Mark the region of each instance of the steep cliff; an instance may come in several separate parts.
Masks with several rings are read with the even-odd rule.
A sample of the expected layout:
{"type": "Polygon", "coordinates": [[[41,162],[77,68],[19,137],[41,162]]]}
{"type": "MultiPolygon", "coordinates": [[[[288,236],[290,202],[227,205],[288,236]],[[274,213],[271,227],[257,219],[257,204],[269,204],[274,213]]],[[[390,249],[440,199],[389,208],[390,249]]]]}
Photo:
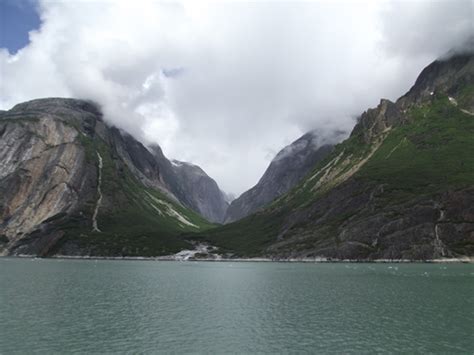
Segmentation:
{"type": "Polygon", "coordinates": [[[239,221],[199,235],[205,239],[236,255],[254,255],[280,258],[301,257],[320,257],[344,259],[428,259],[474,255],[474,118],[473,106],[474,96],[474,58],[472,54],[459,54],[451,58],[435,61],[422,72],[409,92],[394,103],[383,99],[378,106],[363,113],[349,138],[335,147],[331,154],[315,166],[300,184],[265,209],[239,221]]]}
{"type": "Polygon", "coordinates": [[[176,179],[178,188],[175,193],[186,206],[198,212],[208,220],[217,223],[222,223],[224,219],[226,211],[229,205],[226,201],[226,197],[220,189],[215,181],[211,178],[198,166],[190,163],[173,160],[172,164],[176,179]]]}
{"type": "Polygon", "coordinates": [[[174,161],[173,162],[167,159],[162,150],[157,144],[149,147],[155,159],[161,168],[163,180],[167,187],[181,203],[198,213],[209,221],[215,223],[222,223],[225,212],[228,206],[224,195],[219,188],[216,182],[210,177],[199,167],[193,164],[174,161]]]}
{"type": "Polygon", "coordinates": [[[275,157],[257,184],[232,202],[227,210],[224,222],[229,223],[245,217],[264,207],[277,198],[285,193],[298,184],[313,167],[318,162],[325,158],[333,150],[333,145],[320,142],[316,132],[309,132],[281,150],[275,157]]]}
{"type": "Polygon", "coordinates": [[[57,254],[92,255],[158,255],[177,251],[190,245],[176,237],[184,231],[202,230],[211,226],[204,219],[182,205],[166,184],[160,167],[153,154],[132,137],[106,125],[97,106],[89,102],[79,100],[54,98],[35,100],[18,105],[9,111],[0,113],[0,253],[5,254],[22,254],[45,255],[57,254]]]}

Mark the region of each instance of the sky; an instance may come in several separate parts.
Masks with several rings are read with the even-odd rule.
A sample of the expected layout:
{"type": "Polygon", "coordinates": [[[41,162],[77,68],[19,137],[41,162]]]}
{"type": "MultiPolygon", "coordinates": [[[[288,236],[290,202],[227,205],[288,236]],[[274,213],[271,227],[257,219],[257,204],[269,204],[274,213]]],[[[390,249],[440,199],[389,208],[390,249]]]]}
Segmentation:
{"type": "Polygon", "coordinates": [[[227,192],[237,195],[254,186],[278,151],[310,130],[316,130],[323,138],[342,137],[337,132],[350,132],[360,114],[368,108],[376,106],[381,98],[396,99],[408,90],[424,67],[451,49],[461,46],[473,32],[473,0],[353,1],[211,1],[81,0],[0,0],[0,109],[8,109],[20,102],[41,97],[59,96],[93,100],[101,105],[106,121],[128,132],[147,145],[159,143],[168,158],[192,162],[202,167],[227,192]]]}
{"type": "Polygon", "coordinates": [[[15,53],[29,43],[28,32],[31,30],[39,28],[40,24],[40,18],[34,0],[0,0],[0,48],[7,48],[11,53],[15,53]]]}

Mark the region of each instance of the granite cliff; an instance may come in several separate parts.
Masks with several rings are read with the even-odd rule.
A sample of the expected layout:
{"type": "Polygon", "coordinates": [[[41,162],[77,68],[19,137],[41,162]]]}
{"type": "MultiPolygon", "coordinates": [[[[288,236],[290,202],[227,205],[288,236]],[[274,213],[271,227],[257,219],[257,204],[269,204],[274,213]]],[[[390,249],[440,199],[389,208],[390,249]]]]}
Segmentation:
{"type": "MultiPolygon", "coordinates": [[[[100,109],[92,102],[70,99],[51,98],[35,100],[17,105],[13,109],[0,113],[0,250],[2,254],[27,254],[40,255],[63,254],[96,255],[157,255],[177,251],[190,245],[175,237],[183,232],[208,228],[212,225],[197,214],[201,211],[190,204],[194,201],[192,196],[185,201],[180,199],[181,192],[179,184],[169,161],[163,156],[157,160],[156,147],[150,151],[131,136],[104,123],[100,109]]],[[[199,207],[206,203],[205,197],[199,207]]]]}
{"type": "Polygon", "coordinates": [[[176,194],[185,205],[198,212],[208,220],[215,223],[223,223],[225,214],[229,206],[226,195],[220,189],[216,182],[211,178],[198,166],[190,163],[173,160],[172,164],[176,182],[179,187],[176,194]]]}

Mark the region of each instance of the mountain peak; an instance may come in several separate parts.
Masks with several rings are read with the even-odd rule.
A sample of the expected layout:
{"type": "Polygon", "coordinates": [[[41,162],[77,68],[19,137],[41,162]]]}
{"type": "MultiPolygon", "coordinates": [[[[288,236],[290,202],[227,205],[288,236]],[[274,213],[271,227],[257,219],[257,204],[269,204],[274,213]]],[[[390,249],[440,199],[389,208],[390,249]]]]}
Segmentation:
{"type": "Polygon", "coordinates": [[[418,105],[424,102],[431,101],[433,97],[438,94],[447,94],[451,96],[456,96],[459,90],[474,81],[474,55],[472,51],[468,50],[467,51],[455,54],[448,57],[438,59],[427,66],[420,74],[417,78],[414,84],[407,93],[397,100],[397,104],[404,109],[414,105],[418,105]]]}
{"type": "Polygon", "coordinates": [[[28,101],[16,105],[9,111],[14,112],[33,112],[58,113],[65,113],[67,110],[77,114],[79,112],[84,112],[96,115],[98,117],[102,116],[100,105],[92,101],[79,99],[56,97],[51,97],[49,98],[41,98],[28,101]]]}
{"type": "MultiPolygon", "coordinates": [[[[232,222],[242,218],[264,207],[280,196],[288,191],[296,185],[309,171],[315,164],[326,157],[333,150],[333,145],[328,143],[319,135],[317,129],[305,134],[295,141],[282,149],[271,162],[264,174],[256,185],[249,190],[245,192],[231,203],[227,211],[225,222],[232,222]]],[[[340,132],[335,132],[334,137],[340,136],[340,132]]]]}

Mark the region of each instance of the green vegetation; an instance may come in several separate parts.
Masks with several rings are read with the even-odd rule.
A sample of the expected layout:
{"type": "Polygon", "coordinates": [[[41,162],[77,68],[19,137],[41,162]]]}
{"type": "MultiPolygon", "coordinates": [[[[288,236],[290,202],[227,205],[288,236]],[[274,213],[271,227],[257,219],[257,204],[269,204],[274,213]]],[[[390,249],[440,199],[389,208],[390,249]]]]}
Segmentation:
{"type": "MultiPolygon", "coordinates": [[[[413,109],[407,113],[408,121],[392,128],[389,132],[374,138],[380,145],[369,159],[350,178],[360,182],[363,187],[383,185],[384,189],[377,200],[377,207],[384,207],[410,201],[422,196],[430,196],[454,188],[461,188],[474,185],[474,118],[449,101],[448,96],[439,96],[429,104],[413,109]]],[[[231,224],[194,236],[219,246],[223,250],[227,250],[242,256],[259,256],[266,247],[277,242],[277,237],[284,229],[285,218],[290,213],[316,203],[320,198],[331,191],[335,185],[334,180],[314,188],[329,166],[334,172],[333,180],[343,175],[356,164],[370,155],[375,143],[367,144],[360,135],[355,135],[338,145],[326,159],[318,164],[302,183],[287,194],[276,200],[263,211],[231,224]],[[316,177],[310,180],[316,173],[316,177]]],[[[319,227],[317,241],[324,244],[326,239],[333,241],[337,227],[352,215],[342,215],[319,227]]],[[[306,225],[290,227],[301,232],[297,234],[302,236],[298,243],[303,248],[315,241],[306,225]]],[[[472,87],[461,92],[472,96],[472,87]]],[[[362,192],[353,190],[353,197],[362,192]]],[[[459,249],[465,250],[465,245],[460,245],[459,249]]],[[[292,251],[298,245],[292,244],[292,251]]]]}
{"type": "Polygon", "coordinates": [[[465,87],[461,89],[459,95],[457,95],[457,99],[458,105],[462,108],[468,108],[473,105],[474,105],[474,85],[466,85],[465,87]]]}
{"type": "MultiPolygon", "coordinates": [[[[474,119],[451,103],[447,96],[441,96],[431,103],[411,110],[408,114],[411,122],[394,127],[387,135],[380,146],[365,164],[354,174],[354,178],[373,183],[382,183],[387,185],[387,201],[397,203],[421,194],[428,194],[440,191],[448,187],[464,187],[472,184],[474,180],[474,119]]],[[[329,184],[329,188],[322,186],[318,189],[313,188],[323,174],[322,168],[329,166],[337,172],[336,179],[344,174],[370,153],[371,144],[365,143],[360,134],[351,137],[336,147],[333,153],[317,165],[308,177],[319,173],[311,183],[307,179],[288,194],[273,203],[269,208],[273,208],[284,203],[290,204],[293,208],[307,206],[329,191],[334,185],[329,184]]],[[[462,93],[471,91],[464,89],[462,93]]]]}
{"type": "Polygon", "coordinates": [[[12,113],[7,111],[5,112],[0,113],[0,122],[12,122],[17,123],[23,126],[26,124],[33,122],[39,122],[39,118],[35,114],[29,113],[12,113]]]}
{"type": "Polygon", "coordinates": [[[381,146],[357,174],[358,178],[386,184],[389,189],[398,191],[403,194],[423,194],[438,192],[450,187],[463,187],[471,185],[474,181],[474,122],[473,117],[463,112],[455,106],[450,104],[446,96],[435,100],[433,104],[414,109],[409,115],[412,119],[409,124],[399,126],[393,129],[386,138],[381,146]]]}
{"type": "Polygon", "coordinates": [[[98,166],[98,159],[97,152],[101,155],[103,164],[101,189],[103,197],[103,205],[99,208],[98,219],[98,226],[101,232],[93,232],[91,221],[93,212],[98,196],[87,202],[84,208],[78,215],[70,217],[61,225],[61,229],[66,231],[66,236],[62,239],[62,244],[68,241],[77,244],[83,250],[90,250],[91,255],[155,256],[173,253],[190,246],[180,235],[190,231],[203,231],[214,226],[195,213],[175,203],[158,190],[146,187],[137,180],[123,163],[114,156],[106,144],[98,138],[93,140],[81,135],[80,140],[86,151],[86,158],[89,164],[98,166]],[[176,214],[181,215],[182,220],[177,219],[176,214]]]}
{"type": "Polygon", "coordinates": [[[251,257],[260,255],[259,252],[262,247],[268,246],[274,242],[276,237],[276,232],[280,229],[285,213],[283,209],[271,215],[256,213],[236,222],[209,230],[204,233],[195,233],[187,236],[187,238],[199,241],[208,242],[215,246],[219,247],[220,253],[224,253],[228,252],[243,256],[247,256],[251,257]]]}
{"type": "Polygon", "coordinates": [[[333,152],[327,157],[316,165],[306,178],[286,195],[281,198],[274,201],[270,208],[277,207],[283,203],[289,204],[293,208],[304,207],[309,205],[329,191],[335,186],[336,179],[340,178],[350,170],[355,164],[363,159],[370,153],[371,145],[365,142],[361,133],[360,134],[352,136],[336,146],[333,152]],[[319,188],[314,187],[324,175],[327,170],[334,171],[336,175],[325,184],[321,184],[319,188]]]}

